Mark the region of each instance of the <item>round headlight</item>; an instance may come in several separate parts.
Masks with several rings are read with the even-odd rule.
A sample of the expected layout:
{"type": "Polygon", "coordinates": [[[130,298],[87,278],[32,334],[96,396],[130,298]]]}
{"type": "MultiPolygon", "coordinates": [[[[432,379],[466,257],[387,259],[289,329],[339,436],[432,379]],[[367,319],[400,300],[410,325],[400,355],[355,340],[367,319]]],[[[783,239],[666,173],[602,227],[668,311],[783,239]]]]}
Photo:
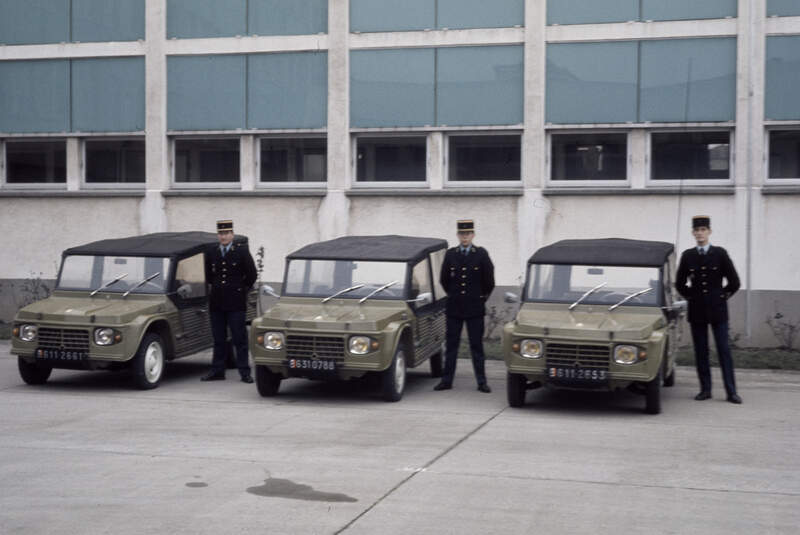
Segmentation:
{"type": "Polygon", "coordinates": [[[110,328],[98,328],[94,330],[94,341],[96,345],[102,346],[106,346],[110,345],[114,343],[114,330],[110,328]]]}
{"type": "Polygon", "coordinates": [[[362,355],[367,353],[370,351],[371,341],[369,337],[365,336],[352,336],[349,340],[349,349],[350,353],[358,355],[362,355]]]}
{"type": "Polygon", "coordinates": [[[528,358],[540,358],[543,353],[543,345],[541,341],[536,339],[526,339],[521,341],[520,346],[520,352],[521,356],[528,358]]]}
{"type": "Polygon", "coordinates": [[[637,346],[627,345],[619,345],[615,347],[614,354],[614,359],[616,363],[628,365],[637,362],[639,352],[637,346]]]}
{"type": "Polygon", "coordinates": [[[284,344],[284,337],[282,333],[278,332],[268,332],[263,334],[264,344],[264,348],[272,350],[279,350],[283,348],[284,344]]]}
{"type": "Polygon", "coordinates": [[[20,327],[19,338],[24,341],[29,342],[35,340],[37,335],[38,330],[36,325],[29,324],[25,324],[20,327]]]}

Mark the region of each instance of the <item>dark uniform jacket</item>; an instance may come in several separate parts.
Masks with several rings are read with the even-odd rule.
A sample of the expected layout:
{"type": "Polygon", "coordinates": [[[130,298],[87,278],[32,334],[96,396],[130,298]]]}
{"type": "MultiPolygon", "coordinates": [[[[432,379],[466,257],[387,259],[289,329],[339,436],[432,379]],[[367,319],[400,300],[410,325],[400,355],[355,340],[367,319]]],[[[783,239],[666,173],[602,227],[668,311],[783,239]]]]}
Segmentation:
{"type": "Polygon", "coordinates": [[[495,286],[494,277],[494,268],[486,249],[473,245],[467,255],[462,254],[459,247],[451,248],[446,252],[440,275],[440,282],[448,295],[446,314],[450,316],[465,318],[479,317],[485,315],[485,303],[495,286]]]}
{"type": "Polygon", "coordinates": [[[244,311],[247,307],[247,294],[258,276],[254,261],[246,245],[233,243],[223,259],[219,245],[214,246],[206,253],[205,260],[206,279],[210,286],[209,301],[209,307],[226,311],[244,311]]]}
{"type": "Polygon", "coordinates": [[[676,289],[682,296],[688,300],[688,321],[694,323],[717,323],[728,321],[727,299],[731,297],[740,287],[740,280],[732,262],[724,248],[711,245],[705,255],[700,255],[696,247],[686,250],[682,253],[676,276],[676,289]],[[727,280],[723,287],[723,278],[727,280]],[[691,286],[687,285],[687,281],[691,282],[691,286]]]}

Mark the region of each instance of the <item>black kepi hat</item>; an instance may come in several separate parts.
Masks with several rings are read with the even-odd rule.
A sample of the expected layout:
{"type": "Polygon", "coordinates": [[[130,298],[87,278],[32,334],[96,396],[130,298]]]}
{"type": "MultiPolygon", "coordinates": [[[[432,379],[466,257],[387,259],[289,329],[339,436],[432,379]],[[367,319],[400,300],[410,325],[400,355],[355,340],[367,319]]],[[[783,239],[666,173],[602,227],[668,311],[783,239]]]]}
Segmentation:
{"type": "Polygon", "coordinates": [[[233,221],[229,219],[223,220],[217,220],[217,233],[222,232],[233,231],[233,221]]]}
{"type": "Polygon", "coordinates": [[[710,229],[710,216],[703,215],[699,215],[692,218],[692,228],[695,229],[699,227],[705,227],[710,229]]]}
{"type": "Polygon", "coordinates": [[[474,222],[471,218],[466,220],[457,220],[457,232],[474,232],[475,228],[474,227],[474,222]]]}

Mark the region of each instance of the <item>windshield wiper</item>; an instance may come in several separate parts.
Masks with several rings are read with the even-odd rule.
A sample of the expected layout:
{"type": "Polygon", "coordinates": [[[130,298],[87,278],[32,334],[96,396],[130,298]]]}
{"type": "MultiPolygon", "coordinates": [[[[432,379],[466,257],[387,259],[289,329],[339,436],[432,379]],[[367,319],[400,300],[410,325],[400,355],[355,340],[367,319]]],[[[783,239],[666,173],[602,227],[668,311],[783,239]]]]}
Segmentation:
{"type": "Polygon", "coordinates": [[[327,297],[322,299],[322,303],[325,303],[334,298],[338,296],[363,287],[365,284],[358,284],[345,289],[339,291],[327,297]]]}
{"type": "Polygon", "coordinates": [[[586,292],[577,300],[568,307],[568,310],[572,310],[574,308],[586,298],[597,290],[605,286],[608,282],[604,282],[591,289],[586,292]]]}
{"type": "Polygon", "coordinates": [[[122,298],[127,297],[132,291],[137,289],[143,285],[156,277],[160,275],[160,272],[156,272],[156,273],[144,279],[124,293],[123,292],[122,298]]]}
{"type": "Polygon", "coordinates": [[[612,311],[629,300],[652,290],[649,286],[648,288],[643,289],[629,295],[617,303],[609,307],[607,311],[612,311]]]}
{"type": "Polygon", "coordinates": [[[390,282],[378,288],[366,296],[359,300],[359,304],[361,304],[374,295],[388,288],[393,285],[398,283],[397,279],[394,281],[390,282]]]}
{"type": "Polygon", "coordinates": [[[118,282],[123,279],[127,276],[127,273],[125,273],[100,287],[90,293],[90,296],[93,296],[101,290],[106,288],[118,282]]]}

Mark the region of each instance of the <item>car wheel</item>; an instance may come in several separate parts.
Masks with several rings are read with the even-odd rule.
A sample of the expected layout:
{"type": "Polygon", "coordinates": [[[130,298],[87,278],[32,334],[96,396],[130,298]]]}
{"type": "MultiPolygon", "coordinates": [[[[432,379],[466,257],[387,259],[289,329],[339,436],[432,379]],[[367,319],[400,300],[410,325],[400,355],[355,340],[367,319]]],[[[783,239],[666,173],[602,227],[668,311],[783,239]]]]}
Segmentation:
{"type": "Polygon", "coordinates": [[[135,387],[142,390],[152,389],[157,387],[162,377],[165,364],[165,353],[163,341],[159,335],[154,333],[147,333],[142,340],[138,350],[132,361],[132,374],[135,387]]]}
{"type": "Polygon", "coordinates": [[[263,397],[272,397],[277,395],[282,378],[282,375],[271,372],[267,366],[261,365],[255,365],[256,377],[256,384],[259,394],[263,397]]]}
{"type": "Polygon", "coordinates": [[[406,360],[403,348],[399,346],[389,367],[381,373],[382,394],[384,401],[393,402],[399,401],[402,397],[404,390],[406,378],[406,360]]]}
{"type": "Polygon", "coordinates": [[[646,384],[646,399],[645,412],[648,414],[659,414],[661,411],[661,397],[660,393],[662,378],[661,370],[659,370],[657,376],[646,384]]]}
{"type": "Polygon", "coordinates": [[[524,405],[527,388],[527,380],[524,375],[511,373],[507,373],[507,394],[508,402],[511,407],[521,407],[524,405]]]}
{"type": "Polygon", "coordinates": [[[442,344],[441,350],[430,358],[431,377],[435,378],[439,378],[443,375],[444,359],[444,344],[442,344]]]}
{"type": "Polygon", "coordinates": [[[36,362],[30,363],[26,361],[21,357],[18,357],[18,367],[20,375],[24,382],[30,385],[40,385],[46,383],[52,371],[52,366],[47,365],[36,362]]]}

